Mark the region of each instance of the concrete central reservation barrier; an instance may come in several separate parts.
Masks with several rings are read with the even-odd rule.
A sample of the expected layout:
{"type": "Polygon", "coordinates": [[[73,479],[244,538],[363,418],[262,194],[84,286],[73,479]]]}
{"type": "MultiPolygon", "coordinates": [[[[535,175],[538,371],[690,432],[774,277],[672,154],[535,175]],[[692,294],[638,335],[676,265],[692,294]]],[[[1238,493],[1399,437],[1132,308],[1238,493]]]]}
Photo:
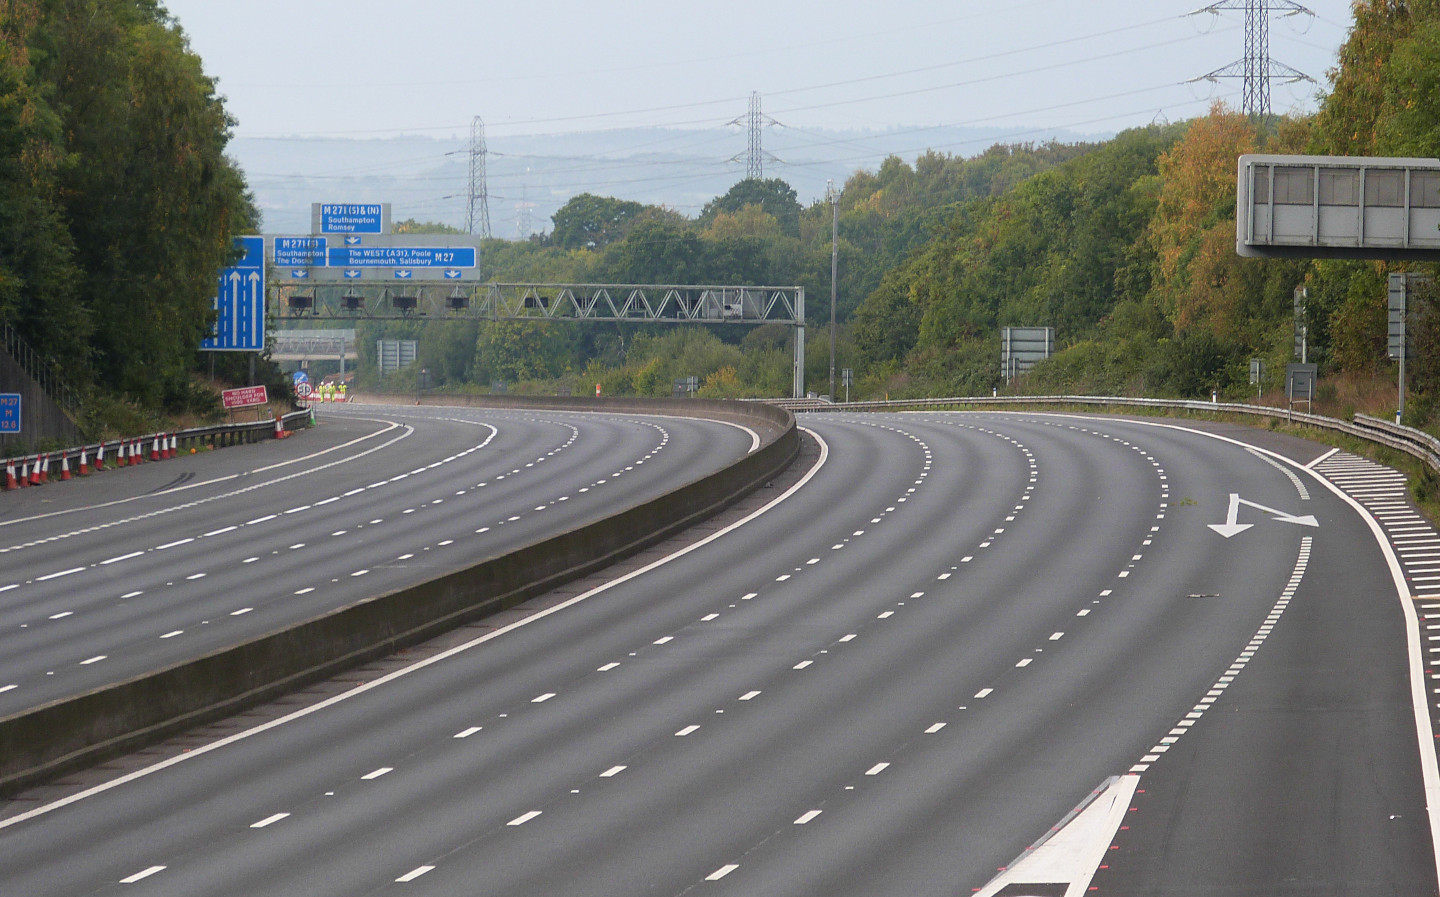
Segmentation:
{"type": "Polygon", "coordinates": [[[604,412],[714,418],[743,424],[761,434],[762,446],[735,463],[603,519],[419,584],[358,602],[265,635],[156,671],[0,719],[0,797],[156,741],[182,730],[223,717],[509,607],[631,555],[718,512],[785,471],[799,453],[799,436],[792,413],[763,404],[700,400],[579,399],[508,397],[425,397],[423,403],[513,409],[604,412]]]}

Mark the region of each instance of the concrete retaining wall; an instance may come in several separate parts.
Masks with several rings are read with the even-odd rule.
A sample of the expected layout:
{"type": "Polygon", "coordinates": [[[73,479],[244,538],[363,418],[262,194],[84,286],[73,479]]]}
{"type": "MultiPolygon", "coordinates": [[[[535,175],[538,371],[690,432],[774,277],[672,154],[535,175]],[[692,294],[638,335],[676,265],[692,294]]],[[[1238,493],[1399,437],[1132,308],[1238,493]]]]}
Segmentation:
{"type": "MultiPolygon", "coordinates": [[[[88,766],[197,724],[219,718],[508,607],[630,555],[716,513],[782,472],[798,454],[799,436],[790,413],[761,405],[684,402],[654,401],[621,405],[615,400],[591,400],[584,410],[703,416],[708,411],[774,434],[756,451],[727,468],[609,517],[460,571],[351,605],[262,637],[134,679],[0,719],[0,797],[78,768],[88,766]]],[[[574,410],[563,400],[529,400],[504,396],[507,408],[574,410]]]]}
{"type": "Polygon", "coordinates": [[[19,393],[22,401],[22,431],[18,434],[0,434],[0,456],[23,453],[43,442],[52,442],[67,445],[78,441],[77,427],[64,412],[4,349],[0,347],[0,393],[19,393]]]}

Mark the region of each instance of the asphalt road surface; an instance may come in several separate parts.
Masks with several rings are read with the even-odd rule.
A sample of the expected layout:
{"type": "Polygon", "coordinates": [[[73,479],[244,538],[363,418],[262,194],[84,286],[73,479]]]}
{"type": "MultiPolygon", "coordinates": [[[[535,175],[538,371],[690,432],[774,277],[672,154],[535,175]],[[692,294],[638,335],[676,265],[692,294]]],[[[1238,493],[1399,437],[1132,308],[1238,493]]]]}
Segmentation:
{"type": "MultiPolygon", "coordinates": [[[[1403,502],[1403,483],[1381,467],[1263,431],[1058,415],[990,414],[810,416],[818,459],[810,474],[760,512],[645,570],[295,712],[58,801],[42,791],[6,806],[0,824],[0,892],[9,895],[688,895],[1064,895],[1436,895],[1434,832],[1425,794],[1436,789],[1428,625],[1440,626],[1439,539],[1403,502]]],[[[356,549],[350,563],[377,566],[395,548],[356,549]]]]}
{"type": "Polygon", "coordinates": [[[0,500],[0,716],[118,681],[251,638],[358,600],[434,577],[602,517],[733,462],[751,450],[754,435],[735,425],[678,418],[394,406],[321,406],[318,427],[292,437],[98,474],[88,479],[5,494],[0,500]]]}

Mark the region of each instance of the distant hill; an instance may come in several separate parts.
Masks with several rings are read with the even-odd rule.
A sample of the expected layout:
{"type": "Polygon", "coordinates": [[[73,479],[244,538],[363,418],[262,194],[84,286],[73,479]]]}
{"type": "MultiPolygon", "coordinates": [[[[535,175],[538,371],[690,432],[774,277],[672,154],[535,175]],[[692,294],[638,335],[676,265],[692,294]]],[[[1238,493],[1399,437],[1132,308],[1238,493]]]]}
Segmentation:
{"type": "MultiPolygon", "coordinates": [[[[746,134],[738,127],[691,130],[649,128],[555,135],[490,137],[487,166],[491,233],[498,238],[520,238],[527,217],[531,234],[550,230],[550,216],[573,195],[586,192],[670,207],[690,217],[746,175],[746,134]]],[[[235,138],[228,151],[245,172],[268,233],[308,233],[312,202],[392,202],[395,219],[414,218],[465,227],[469,171],[468,137],[441,138],[408,136],[370,139],[296,138],[235,138]]],[[[801,130],[774,125],[764,131],[765,176],[785,178],[806,205],[824,196],[827,179],[841,185],[855,170],[876,168],[888,154],[911,161],[928,148],[960,156],[974,156],[995,143],[1098,140],[1110,135],[1058,132],[1050,134],[1022,133],[1003,129],[937,128],[846,132],[801,130]]]]}

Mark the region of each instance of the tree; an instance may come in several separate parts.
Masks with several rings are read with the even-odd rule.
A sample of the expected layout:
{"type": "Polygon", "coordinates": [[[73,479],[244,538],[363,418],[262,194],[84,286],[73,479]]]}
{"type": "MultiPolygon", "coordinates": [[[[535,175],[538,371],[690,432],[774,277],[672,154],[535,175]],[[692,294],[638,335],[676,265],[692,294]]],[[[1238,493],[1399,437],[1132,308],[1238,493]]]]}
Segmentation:
{"type": "Polygon", "coordinates": [[[766,179],[747,178],[738,182],[725,194],[708,203],[702,211],[699,220],[702,225],[708,225],[719,213],[737,213],[747,206],[756,206],[775,218],[784,234],[795,237],[800,237],[799,217],[801,209],[795,190],[781,178],[766,179]]]}
{"type": "Polygon", "coordinates": [[[565,249],[600,249],[624,237],[633,222],[646,208],[641,203],[594,195],[587,192],[573,197],[552,216],[554,226],[551,236],[552,244],[565,249]]]}

